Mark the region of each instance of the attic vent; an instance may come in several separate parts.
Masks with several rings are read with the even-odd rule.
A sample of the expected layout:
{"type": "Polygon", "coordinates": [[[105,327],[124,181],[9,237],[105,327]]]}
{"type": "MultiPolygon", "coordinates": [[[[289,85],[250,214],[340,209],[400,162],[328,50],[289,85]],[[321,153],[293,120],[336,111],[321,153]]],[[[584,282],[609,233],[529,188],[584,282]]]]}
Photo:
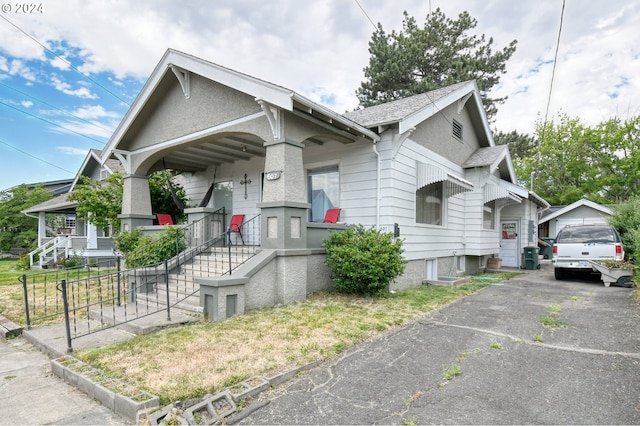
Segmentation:
{"type": "Polygon", "coordinates": [[[463,128],[462,124],[461,124],[455,120],[453,120],[452,125],[452,133],[454,137],[455,138],[460,141],[463,141],[463,128]]]}

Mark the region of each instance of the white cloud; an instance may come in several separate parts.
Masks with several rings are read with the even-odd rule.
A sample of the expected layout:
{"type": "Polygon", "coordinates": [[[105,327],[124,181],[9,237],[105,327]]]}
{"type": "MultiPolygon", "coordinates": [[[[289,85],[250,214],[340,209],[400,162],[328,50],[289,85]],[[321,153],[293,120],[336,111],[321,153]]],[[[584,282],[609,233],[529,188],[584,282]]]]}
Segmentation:
{"type": "Polygon", "coordinates": [[[60,70],[66,71],[70,68],[70,64],[69,62],[66,58],[62,57],[54,57],[56,58],[50,61],[51,66],[60,70]]]}
{"type": "Polygon", "coordinates": [[[31,108],[29,107],[33,106],[33,102],[29,101],[22,101],[21,104],[23,106],[26,108],[31,108]]]}
{"type": "Polygon", "coordinates": [[[12,75],[21,77],[29,81],[36,81],[36,76],[34,72],[24,63],[24,61],[17,59],[11,61],[8,72],[12,75]]]}
{"type": "Polygon", "coordinates": [[[87,155],[88,151],[87,149],[83,149],[67,146],[59,146],[55,148],[66,155],[75,156],[80,156],[84,157],[87,155]]]}
{"type": "Polygon", "coordinates": [[[94,105],[82,107],[77,109],[72,112],[73,115],[84,119],[105,118],[116,118],[120,117],[120,114],[110,111],[106,111],[102,105],[94,105]]]}
{"type": "MultiPolygon", "coordinates": [[[[144,79],[149,75],[167,48],[174,48],[294,90],[339,112],[357,107],[355,92],[364,76],[363,71],[369,60],[368,43],[374,28],[355,1],[333,0],[310,2],[287,0],[260,2],[253,0],[216,1],[193,0],[187,5],[171,0],[153,0],[94,2],[67,0],[41,15],[13,18],[19,26],[87,73],[109,72],[108,87],[117,87],[128,78],[144,79]]],[[[578,4],[567,1],[550,109],[551,118],[561,110],[591,123],[625,111],[634,113],[639,109],[640,61],[636,41],[640,10],[640,4],[621,0],[596,0],[578,4]]],[[[550,84],[562,5],[561,1],[533,2],[451,0],[447,1],[399,0],[392,2],[361,0],[360,4],[375,23],[381,22],[386,32],[400,29],[404,9],[422,26],[430,8],[440,7],[449,18],[454,18],[465,9],[478,21],[477,32],[494,38],[494,50],[500,49],[514,39],[518,40],[517,50],[507,65],[507,72],[491,95],[510,98],[500,107],[495,126],[498,130],[532,132],[536,120],[546,111],[550,84]]],[[[20,60],[47,60],[41,47],[10,26],[0,26],[1,52],[20,60]]],[[[54,83],[57,89],[69,95],[86,99],[96,99],[96,86],[74,88],[59,77],[54,83]]],[[[47,61],[63,70],[58,59],[47,61]]]]}
{"type": "Polygon", "coordinates": [[[93,93],[86,87],[82,87],[72,90],[71,85],[61,80],[56,76],[52,76],[51,81],[56,89],[63,93],[80,98],[87,99],[96,99],[99,97],[93,93]]]}

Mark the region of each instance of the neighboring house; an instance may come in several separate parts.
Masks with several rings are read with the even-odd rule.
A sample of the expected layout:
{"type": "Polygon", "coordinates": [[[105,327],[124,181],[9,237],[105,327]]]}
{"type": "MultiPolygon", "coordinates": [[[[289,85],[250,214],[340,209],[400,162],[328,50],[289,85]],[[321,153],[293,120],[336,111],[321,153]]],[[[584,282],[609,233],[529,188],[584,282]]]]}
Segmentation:
{"type": "Polygon", "coordinates": [[[201,286],[218,291],[234,287],[246,309],[304,299],[308,293],[331,286],[321,243],[331,229],[344,229],[347,224],[359,224],[397,233],[404,241],[404,256],[409,262],[405,272],[391,287],[403,288],[445,276],[457,276],[482,271],[488,258],[502,256],[507,266],[520,267],[523,247],[537,244],[538,213],[549,205],[534,193],[518,186],[507,147],[495,146],[476,83],[468,81],[420,95],[340,115],[288,89],[251,77],[184,53],[168,49],[102,152],[102,162],[117,158],[125,169],[123,205],[120,217],[123,231],[153,224],[148,184],[148,174],[166,167],[184,174],[185,189],[193,206],[205,199],[203,207],[186,209],[190,223],[223,206],[227,212],[244,214],[247,221],[260,215],[257,235],[244,235],[244,243],[260,245],[259,254],[231,276],[195,279],[201,286]],[[322,224],[327,208],[341,208],[338,224],[322,224]],[[209,188],[213,196],[205,197],[209,188]]]}
{"type": "MultiPolygon", "coordinates": [[[[22,212],[38,219],[38,248],[29,254],[32,259],[39,258],[37,265],[42,266],[68,256],[73,255],[94,259],[108,257],[113,257],[113,246],[110,229],[105,233],[102,229],[98,229],[90,223],[80,220],[76,216],[76,202],[68,200],[68,195],[78,183],[82,176],[86,176],[95,181],[104,180],[115,171],[123,171],[122,165],[116,160],[109,160],[102,163],[99,150],[91,149],[85,158],[75,178],[69,181],[66,191],[45,202],[31,207],[22,212]],[[55,229],[48,228],[47,223],[57,223],[55,229]]],[[[32,267],[35,262],[31,260],[32,267]]]]}
{"type": "Polygon", "coordinates": [[[557,234],[564,226],[571,225],[596,224],[608,223],[608,218],[613,214],[610,208],[597,203],[582,199],[567,206],[555,206],[550,208],[544,212],[540,219],[539,228],[540,237],[544,237],[555,238],[557,234]]]}

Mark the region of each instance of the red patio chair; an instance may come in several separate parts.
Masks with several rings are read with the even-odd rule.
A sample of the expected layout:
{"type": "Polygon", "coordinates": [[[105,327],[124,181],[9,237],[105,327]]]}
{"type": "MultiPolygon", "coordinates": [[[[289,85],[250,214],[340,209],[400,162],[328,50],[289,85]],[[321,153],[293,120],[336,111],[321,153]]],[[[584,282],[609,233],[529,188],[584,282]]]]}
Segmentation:
{"type": "Polygon", "coordinates": [[[159,225],[174,225],[174,223],[170,214],[156,214],[157,217],[159,225]]]}
{"type": "Polygon", "coordinates": [[[330,223],[334,224],[337,223],[340,213],[341,209],[339,208],[331,208],[327,210],[323,223],[330,223]]]}
{"type": "Polygon", "coordinates": [[[228,231],[229,231],[229,244],[233,244],[231,242],[231,233],[233,232],[238,233],[241,239],[243,245],[245,245],[241,231],[241,229],[244,219],[245,214],[234,214],[232,216],[228,231]]]}

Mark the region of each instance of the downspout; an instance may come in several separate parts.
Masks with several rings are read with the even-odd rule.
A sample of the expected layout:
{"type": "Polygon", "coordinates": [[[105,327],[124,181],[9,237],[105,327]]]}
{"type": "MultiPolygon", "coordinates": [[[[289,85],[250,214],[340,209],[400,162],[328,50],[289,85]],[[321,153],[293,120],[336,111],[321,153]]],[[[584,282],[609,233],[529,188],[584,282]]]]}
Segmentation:
{"type": "Polygon", "coordinates": [[[376,165],[376,214],[375,225],[377,230],[381,229],[380,228],[380,209],[381,187],[380,179],[381,169],[381,163],[380,154],[377,149],[377,142],[373,141],[372,149],[377,158],[376,165]]]}

